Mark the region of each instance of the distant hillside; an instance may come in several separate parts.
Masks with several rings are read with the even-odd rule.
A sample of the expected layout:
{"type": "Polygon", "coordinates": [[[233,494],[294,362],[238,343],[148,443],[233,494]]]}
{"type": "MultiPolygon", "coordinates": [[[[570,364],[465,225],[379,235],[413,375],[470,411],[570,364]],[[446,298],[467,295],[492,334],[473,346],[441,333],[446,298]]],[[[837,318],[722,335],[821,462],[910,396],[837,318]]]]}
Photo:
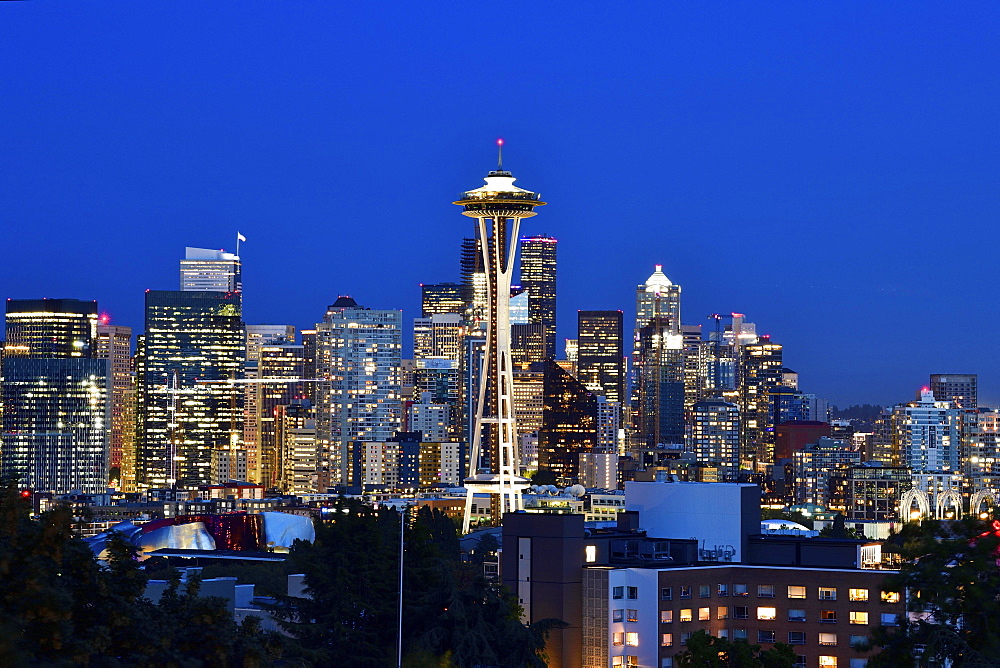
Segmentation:
{"type": "Polygon", "coordinates": [[[864,404],[860,405],[853,405],[843,409],[832,405],[830,411],[832,419],[839,420],[848,420],[857,427],[866,429],[870,429],[873,425],[876,418],[881,414],[884,409],[881,405],[864,404]]]}

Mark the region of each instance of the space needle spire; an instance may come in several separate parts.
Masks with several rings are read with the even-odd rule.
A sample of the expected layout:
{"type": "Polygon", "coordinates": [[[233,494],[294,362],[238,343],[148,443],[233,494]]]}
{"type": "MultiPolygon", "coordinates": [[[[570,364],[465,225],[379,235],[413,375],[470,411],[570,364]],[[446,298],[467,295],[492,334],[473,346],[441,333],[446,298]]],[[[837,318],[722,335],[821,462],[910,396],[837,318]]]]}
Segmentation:
{"type": "Polygon", "coordinates": [[[481,254],[487,278],[488,316],[486,320],[486,338],[483,366],[481,370],[471,448],[469,477],[465,481],[467,497],[462,530],[468,533],[473,496],[475,492],[492,494],[492,516],[499,523],[504,513],[522,510],[522,493],[528,481],[520,476],[511,355],[510,289],[519,237],[520,220],[536,215],[533,208],[544,204],[539,194],[514,186],[514,176],[502,168],[503,139],[498,139],[498,166],[485,177],[486,185],[463,193],[455,204],[463,207],[463,215],[477,220],[477,250],[481,254]]]}

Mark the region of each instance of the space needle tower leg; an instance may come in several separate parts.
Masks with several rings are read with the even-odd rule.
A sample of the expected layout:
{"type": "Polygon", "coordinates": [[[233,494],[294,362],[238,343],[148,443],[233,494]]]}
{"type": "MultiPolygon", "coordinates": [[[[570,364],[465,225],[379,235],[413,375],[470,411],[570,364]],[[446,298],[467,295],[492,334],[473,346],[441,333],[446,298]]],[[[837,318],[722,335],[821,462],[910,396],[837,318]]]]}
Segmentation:
{"type": "Polygon", "coordinates": [[[513,391],[513,373],[510,344],[511,327],[509,306],[510,288],[515,261],[521,219],[535,216],[534,207],[544,204],[538,194],[516,187],[511,172],[501,170],[502,160],[496,170],[488,173],[485,186],[466,192],[454,203],[463,207],[463,215],[477,219],[479,246],[487,276],[489,314],[486,320],[486,343],[470,455],[470,473],[465,482],[467,497],[463,520],[463,532],[469,531],[474,493],[490,493],[493,519],[499,524],[504,513],[522,509],[522,492],[528,482],[521,478],[517,446],[517,430],[513,391]],[[484,458],[488,461],[489,470],[480,470],[484,458]]]}

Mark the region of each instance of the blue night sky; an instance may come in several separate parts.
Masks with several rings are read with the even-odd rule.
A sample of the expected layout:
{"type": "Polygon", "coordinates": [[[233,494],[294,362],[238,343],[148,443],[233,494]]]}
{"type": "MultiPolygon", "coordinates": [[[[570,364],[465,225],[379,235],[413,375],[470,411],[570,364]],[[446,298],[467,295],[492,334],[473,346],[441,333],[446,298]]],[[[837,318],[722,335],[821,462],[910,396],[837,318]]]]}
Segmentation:
{"type": "Polygon", "coordinates": [[[559,238],[559,338],[574,337],[576,309],[622,309],[632,318],[635,287],[658,265],[683,288],[684,321],[709,327],[707,313],[740,311],[785,347],[785,364],[801,373],[801,387],[839,404],[908,401],[930,373],[979,373],[982,403],[1000,403],[1000,311],[994,302],[1000,211],[1000,5],[994,3],[637,3],[59,2],[0,2],[0,221],[3,231],[0,295],[18,298],[53,297],[96,298],[116,323],[142,328],[143,289],[177,289],[177,262],[185,245],[232,249],[237,229],[250,239],[243,247],[246,321],[313,325],[339,293],[374,308],[403,308],[405,321],[419,314],[419,283],[458,280],[458,246],[473,226],[451,202],[495,165],[495,137],[506,138],[505,167],[549,203],[522,230],[559,238]]]}

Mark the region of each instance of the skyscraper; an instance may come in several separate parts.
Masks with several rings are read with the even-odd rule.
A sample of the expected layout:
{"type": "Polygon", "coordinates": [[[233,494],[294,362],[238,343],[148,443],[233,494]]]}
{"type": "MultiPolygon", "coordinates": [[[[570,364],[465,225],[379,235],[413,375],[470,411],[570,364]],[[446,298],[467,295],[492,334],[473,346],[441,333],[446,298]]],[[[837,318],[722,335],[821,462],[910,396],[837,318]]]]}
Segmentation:
{"type": "Polygon", "coordinates": [[[623,315],[621,311],[588,311],[580,310],[578,315],[577,362],[577,376],[590,390],[603,396],[611,401],[620,402],[624,400],[625,375],[624,362],[623,315]]]}
{"type": "Polygon", "coordinates": [[[598,443],[598,406],[596,396],[582,383],[560,367],[554,360],[550,359],[545,362],[542,426],[538,441],[539,469],[549,470],[564,483],[575,483],[579,475],[579,454],[593,452],[598,443]]]}
{"type": "Polygon", "coordinates": [[[65,494],[75,490],[92,494],[105,492],[107,487],[110,415],[109,388],[111,382],[109,360],[97,358],[97,302],[68,299],[10,300],[6,303],[6,344],[3,365],[3,427],[0,467],[2,474],[33,490],[65,494]]]}
{"type": "Polygon", "coordinates": [[[242,292],[241,264],[239,256],[219,250],[186,247],[185,258],[180,261],[180,290],[188,291],[242,292]]]}
{"type": "Polygon", "coordinates": [[[465,292],[461,283],[442,283],[438,284],[421,284],[422,306],[422,316],[426,318],[436,314],[464,314],[466,309],[465,292]]]}
{"type": "Polygon", "coordinates": [[[363,308],[351,297],[341,296],[328,308],[323,322],[316,325],[317,346],[316,377],[325,380],[316,384],[316,416],[317,436],[328,453],[330,484],[347,484],[351,479],[351,454],[353,442],[382,442],[390,440],[401,425],[401,311],[363,308]]]}
{"type": "MultiPolygon", "coordinates": [[[[511,279],[516,261],[518,233],[521,219],[534,216],[534,207],[544,204],[538,194],[513,186],[514,176],[499,167],[488,173],[483,187],[464,192],[455,204],[463,207],[463,215],[477,219],[478,247],[486,274],[488,305],[486,325],[485,361],[477,405],[469,468],[475,473],[485,466],[487,473],[474,475],[466,484],[468,495],[463,526],[467,531],[474,491],[490,491],[494,500],[492,517],[501,518],[503,513],[521,510],[521,484],[517,452],[518,442],[516,422],[513,406],[510,306],[511,279]]],[[[522,283],[534,300],[531,288],[522,272],[522,283]]]]}
{"type": "Polygon", "coordinates": [[[950,401],[937,401],[930,389],[923,389],[919,400],[895,407],[892,416],[893,448],[899,455],[902,465],[910,467],[913,472],[934,472],[947,471],[956,472],[960,470],[961,430],[964,409],[953,408],[950,401]]]}
{"type": "Polygon", "coordinates": [[[696,454],[699,462],[713,463],[725,469],[731,474],[740,469],[740,419],[738,405],[716,398],[695,403],[692,410],[692,417],[689,427],[689,446],[696,454]]]}
{"type": "Polygon", "coordinates": [[[680,321],[680,286],[672,283],[662,272],[662,265],[657,265],[646,282],[637,286],[633,362],[634,375],[633,394],[633,441],[639,448],[668,443],[684,443],[684,424],[683,419],[685,392],[684,344],[680,321]]]}
{"type": "Polygon", "coordinates": [[[300,402],[305,399],[303,388],[307,383],[286,381],[304,378],[304,346],[291,343],[264,344],[260,350],[260,357],[257,369],[257,377],[261,382],[250,384],[256,393],[257,414],[253,417],[257,420],[257,451],[254,460],[255,468],[250,469],[251,477],[268,488],[276,487],[282,479],[282,456],[277,421],[278,407],[300,402]]]}
{"type": "Polygon", "coordinates": [[[521,285],[529,294],[529,323],[541,325],[543,329],[545,358],[554,358],[556,354],[556,317],[557,239],[543,235],[521,238],[521,285]]]}
{"type": "Polygon", "coordinates": [[[108,360],[110,367],[110,423],[109,454],[110,480],[120,489],[127,492],[135,491],[134,451],[135,437],[135,389],[134,360],[131,347],[132,331],[130,327],[107,324],[103,317],[97,328],[96,351],[95,357],[108,360]]]}
{"type": "Polygon", "coordinates": [[[936,400],[954,402],[959,408],[978,408],[978,376],[974,374],[931,374],[930,379],[930,389],[936,400]]]}
{"type": "Polygon", "coordinates": [[[190,486],[209,483],[211,479],[211,452],[219,448],[241,449],[244,399],[242,388],[229,382],[243,377],[245,360],[245,334],[241,314],[241,295],[237,292],[193,291],[147,291],[145,299],[145,332],[139,339],[137,349],[138,435],[136,471],[138,484],[155,488],[176,484],[190,486]]]}
{"type": "Polygon", "coordinates": [[[782,345],[772,342],[768,336],[761,336],[757,342],[740,347],[739,394],[743,433],[741,440],[741,447],[744,464],[750,468],[773,462],[774,448],[774,429],[769,390],[780,386],[782,381],[782,345]]]}

